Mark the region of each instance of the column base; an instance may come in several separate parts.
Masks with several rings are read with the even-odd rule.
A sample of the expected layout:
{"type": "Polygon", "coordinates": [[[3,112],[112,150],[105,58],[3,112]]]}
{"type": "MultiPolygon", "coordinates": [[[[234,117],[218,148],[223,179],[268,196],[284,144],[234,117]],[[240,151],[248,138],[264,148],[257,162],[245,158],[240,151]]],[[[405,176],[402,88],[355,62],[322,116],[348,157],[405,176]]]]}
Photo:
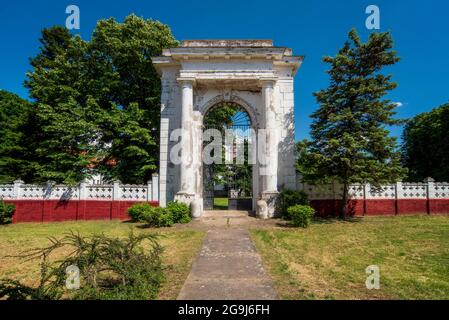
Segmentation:
{"type": "Polygon", "coordinates": [[[196,196],[194,193],[187,191],[181,191],[175,194],[174,200],[189,205],[195,200],[196,196]]]}
{"type": "Polygon", "coordinates": [[[180,191],[175,195],[174,200],[183,203],[187,205],[191,208],[191,214],[193,219],[195,220],[200,219],[203,213],[203,199],[201,198],[197,198],[196,194],[186,191],[180,191]]]}
{"type": "Polygon", "coordinates": [[[267,214],[268,218],[273,218],[277,216],[278,214],[277,210],[278,208],[278,202],[279,192],[277,191],[263,191],[260,199],[267,203],[267,214]]]}

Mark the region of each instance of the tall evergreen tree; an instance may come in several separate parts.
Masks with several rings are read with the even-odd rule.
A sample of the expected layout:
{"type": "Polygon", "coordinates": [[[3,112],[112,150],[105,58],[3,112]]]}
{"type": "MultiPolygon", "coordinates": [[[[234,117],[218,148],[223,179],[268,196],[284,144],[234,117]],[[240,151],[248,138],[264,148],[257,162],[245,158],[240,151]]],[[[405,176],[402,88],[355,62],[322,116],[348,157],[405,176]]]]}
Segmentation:
{"type": "Polygon", "coordinates": [[[396,87],[391,75],[382,75],[382,69],[399,61],[396,52],[392,50],[393,42],[390,33],[372,33],[367,42],[363,43],[354,29],[349,32],[349,39],[335,57],[326,57],[322,60],[329,64],[330,87],[314,94],[321,107],[312,114],[311,141],[302,145],[300,161],[300,168],[307,168],[302,172],[306,181],[319,182],[334,180],[343,185],[342,202],[340,217],[345,217],[348,213],[348,190],[351,183],[369,183],[376,185],[397,180],[403,177],[405,172],[400,163],[400,154],[397,150],[396,139],[390,136],[386,126],[398,124],[400,122],[394,119],[396,104],[384,98],[387,93],[396,87]]]}

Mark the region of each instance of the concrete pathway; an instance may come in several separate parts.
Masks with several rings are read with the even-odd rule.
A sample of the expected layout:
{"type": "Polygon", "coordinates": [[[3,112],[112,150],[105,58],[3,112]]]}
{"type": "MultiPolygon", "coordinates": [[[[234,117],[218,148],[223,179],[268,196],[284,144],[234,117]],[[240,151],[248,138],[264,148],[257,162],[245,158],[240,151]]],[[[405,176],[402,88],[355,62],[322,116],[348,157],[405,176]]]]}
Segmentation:
{"type": "Polygon", "coordinates": [[[211,212],[204,215],[202,223],[211,224],[211,228],[208,232],[199,255],[194,263],[191,271],[180,293],[178,300],[268,300],[277,299],[277,295],[270,279],[264,270],[260,256],[256,251],[247,229],[242,227],[240,219],[250,219],[246,213],[238,212],[211,212]]]}

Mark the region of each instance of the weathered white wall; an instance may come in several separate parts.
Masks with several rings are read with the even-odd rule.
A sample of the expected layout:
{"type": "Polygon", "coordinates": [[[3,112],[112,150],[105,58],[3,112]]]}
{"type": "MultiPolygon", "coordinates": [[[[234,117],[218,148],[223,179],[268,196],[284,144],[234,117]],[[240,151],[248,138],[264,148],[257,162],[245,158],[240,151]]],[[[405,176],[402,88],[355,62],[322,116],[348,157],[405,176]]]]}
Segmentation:
{"type": "Polygon", "coordinates": [[[295,128],[294,105],[294,85],[293,78],[291,74],[291,69],[287,68],[277,68],[276,73],[279,79],[275,88],[275,95],[278,100],[278,114],[277,119],[279,128],[281,128],[281,137],[279,145],[279,156],[278,179],[278,184],[281,190],[283,188],[294,190],[296,187],[295,151],[295,128]]]}
{"type": "Polygon", "coordinates": [[[160,205],[165,206],[167,202],[172,201],[176,192],[178,192],[180,187],[179,183],[180,167],[173,164],[169,161],[170,157],[170,150],[176,142],[170,141],[170,134],[173,130],[181,127],[181,92],[180,87],[176,80],[179,73],[179,69],[175,67],[171,68],[165,68],[162,75],[161,114],[160,141],[160,205]]]}

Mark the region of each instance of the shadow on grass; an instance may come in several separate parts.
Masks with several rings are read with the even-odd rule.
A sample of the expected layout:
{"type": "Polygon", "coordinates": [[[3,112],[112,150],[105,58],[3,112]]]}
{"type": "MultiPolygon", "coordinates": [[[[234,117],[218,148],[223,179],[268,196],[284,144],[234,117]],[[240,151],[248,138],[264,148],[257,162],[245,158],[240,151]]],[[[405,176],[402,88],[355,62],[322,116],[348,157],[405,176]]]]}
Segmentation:
{"type": "Polygon", "coordinates": [[[344,219],[334,218],[336,217],[332,217],[326,218],[318,217],[313,220],[312,224],[324,224],[343,223],[358,223],[362,222],[363,218],[359,217],[348,217],[344,219]]]}
{"type": "MultiPolygon", "coordinates": [[[[333,217],[329,218],[328,218],[317,217],[312,220],[311,225],[333,224],[338,223],[358,223],[362,222],[363,219],[360,217],[349,217],[345,219],[341,219],[333,217]]],[[[293,226],[290,221],[286,220],[278,219],[280,220],[276,222],[276,226],[284,228],[298,229],[298,227],[293,226]]]]}

